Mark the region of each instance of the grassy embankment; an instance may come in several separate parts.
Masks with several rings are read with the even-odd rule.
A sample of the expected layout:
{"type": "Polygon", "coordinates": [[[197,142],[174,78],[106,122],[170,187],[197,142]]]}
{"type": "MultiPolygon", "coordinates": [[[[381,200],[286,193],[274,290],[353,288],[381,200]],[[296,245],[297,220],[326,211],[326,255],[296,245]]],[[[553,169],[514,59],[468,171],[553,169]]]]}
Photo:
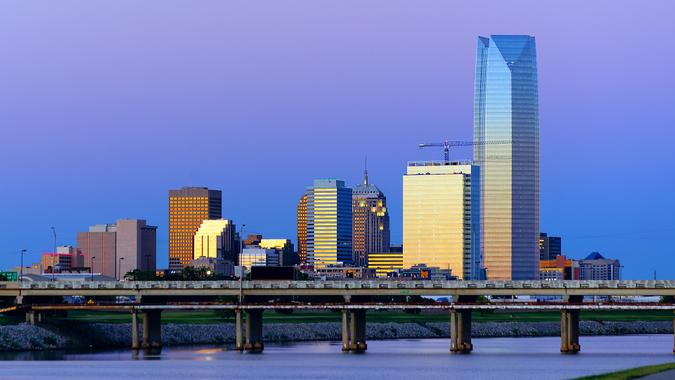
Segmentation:
{"type": "Polygon", "coordinates": [[[582,377],[575,380],[624,380],[635,379],[658,373],[675,369],[675,363],[664,363],[666,364],[653,365],[641,367],[604,374],[582,377]]]}
{"type": "MultiPolygon", "coordinates": [[[[608,312],[582,311],[580,320],[607,321],[672,321],[673,315],[671,311],[622,311],[608,312]]],[[[538,312],[522,313],[500,312],[483,312],[475,311],[473,315],[474,322],[558,322],[561,315],[557,312],[538,312]]],[[[341,317],[339,313],[328,311],[302,311],[289,314],[276,312],[264,312],[264,321],[270,323],[303,323],[326,322],[339,322],[341,317]]],[[[425,312],[418,314],[413,314],[395,311],[370,311],[367,315],[368,322],[396,322],[400,323],[411,322],[447,322],[449,318],[446,312],[425,312]]],[[[211,311],[187,311],[183,312],[162,312],[162,320],[165,323],[192,324],[204,324],[230,322],[234,322],[233,315],[228,318],[224,314],[211,311]]],[[[130,315],[126,313],[77,311],[70,311],[65,319],[86,322],[117,323],[130,323],[130,315]]],[[[21,322],[21,320],[4,317],[0,317],[0,324],[13,324],[21,322]]]]}

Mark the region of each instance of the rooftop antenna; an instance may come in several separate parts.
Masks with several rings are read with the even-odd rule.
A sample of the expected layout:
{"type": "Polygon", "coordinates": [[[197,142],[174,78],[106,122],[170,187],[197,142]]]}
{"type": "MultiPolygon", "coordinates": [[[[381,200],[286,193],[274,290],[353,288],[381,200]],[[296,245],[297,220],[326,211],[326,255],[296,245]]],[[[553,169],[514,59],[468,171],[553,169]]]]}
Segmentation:
{"type": "Polygon", "coordinates": [[[368,178],[367,161],[367,154],[365,155],[364,178],[364,186],[368,186],[368,178]]]}

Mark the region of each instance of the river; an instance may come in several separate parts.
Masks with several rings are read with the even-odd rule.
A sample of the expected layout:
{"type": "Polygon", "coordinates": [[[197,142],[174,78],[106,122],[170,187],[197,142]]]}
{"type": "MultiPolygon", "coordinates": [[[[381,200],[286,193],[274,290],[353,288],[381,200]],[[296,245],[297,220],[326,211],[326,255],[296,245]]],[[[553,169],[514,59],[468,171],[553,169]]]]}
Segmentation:
{"type": "Polygon", "coordinates": [[[338,342],[319,342],[284,344],[268,344],[263,354],[241,354],[228,347],[165,347],[159,355],[135,355],[129,350],[90,352],[29,352],[0,354],[0,378],[16,380],[95,379],[132,379],[136,380],[157,379],[165,380],[174,379],[188,380],[207,379],[315,379],[436,379],[440,378],[479,379],[563,379],[639,366],[673,361],[673,335],[656,335],[602,336],[581,337],[582,352],[575,355],[559,354],[559,338],[552,337],[530,338],[478,338],[473,340],[474,352],[467,355],[449,353],[449,339],[391,340],[368,342],[368,352],[364,354],[342,354],[338,342]]]}

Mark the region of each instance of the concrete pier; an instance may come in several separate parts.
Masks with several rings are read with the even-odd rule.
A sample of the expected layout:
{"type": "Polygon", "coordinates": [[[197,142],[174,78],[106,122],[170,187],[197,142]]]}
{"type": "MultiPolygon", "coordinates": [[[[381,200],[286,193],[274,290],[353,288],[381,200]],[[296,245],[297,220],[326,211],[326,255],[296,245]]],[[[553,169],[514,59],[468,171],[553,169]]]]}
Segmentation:
{"type": "Polygon", "coordinates": [[[39,312],[33,310],[29,310],[26,314],[25,316],[26,318],[26,322],[31,325],[35,325],[41,323],[43,320],[43,314],[39,312]]]}
{"type": "Polygon", "coordinates": [[[248,310],[246,318],[246,343],[244,347],[245,351],[253,353],[260,353],[264,350],[262,327],[263,322],[262,320],[263,310],[248,310]]]}
{"type": "Polygon", "coordinates": [[[235,309],[235,332],[236,336],[235,345],[235,349],[239,351],[244,351],[243,332],[243,318],[241,309],[235,309]]]}
{"type": "Polygon", "coordinates": [[[348,310],[342,310],[342,351],[347,353],[350,349],[350,335],[349,314],[350,314],[348,310]]]}
{"type": "MultiPolygon", "coordinates": [[[[580,351],[579,336],[579,309],[563,309],[561,312],[561,353],[576,353],[580,351]]],[[[579,304],[583,303],[583,296],[565,296],[563,298],[566,303],[573,304],[579,304]]]]}
{"type": "MultiPolygon", "coordinates": [[[[353,352],[363,352],[367,350],[366,335],[366,311],[362,309],[351,311],[350,326],[350,333],[349,350],[353,352]]],[[[343,337],[343,343],[344,341],[344,335],[343,337]]]]}
{"type": "Polygon", "coordinates": [[[450,315],[450,322],[451,344],[450,351],[454,353],[468,353],[472,351],[473,347],[471,340],[471,331],[472,317],[471,310],[451,310],[450,315]]]}
{"type": "Polygon", "coordinates": [[[161,332],[161,310],[148,310],[144,311],[143,326],[143,332],[142,349],[158,349],[162,347],[161,332]]]}
{"type": "Polygon", "coordinates": [[[131,338],[132,342],[131,343],[132,350],[136,350],[140,349],[139,335],[138,318],[138,314],[137,310],[133,309],[131,313],[131,338]]]}

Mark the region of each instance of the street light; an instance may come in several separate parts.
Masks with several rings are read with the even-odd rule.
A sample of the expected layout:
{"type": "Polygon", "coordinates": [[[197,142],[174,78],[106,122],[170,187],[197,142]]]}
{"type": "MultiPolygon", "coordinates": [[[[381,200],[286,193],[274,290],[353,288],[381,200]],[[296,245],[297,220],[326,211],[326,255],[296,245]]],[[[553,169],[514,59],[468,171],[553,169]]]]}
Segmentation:
{"type": "Polygon", "coordinates": [[[242,255],[243,251],[244,244],[243,244],[245,224],[242,224],[240,240],[240,248],[239,257],[236,258],[237,263],[238,262],[240,270],[239,273],[239,303],[241,304],[243,301],[243,279],[245,270],[240,261],[241,253],[242,255]]]}
{"type": "Polygon", "coordinates": [[[20,280],[22,283],[23,277],[23,266],[24,268],[23,260],[25,252],[27,252],[27,250],[22,248],[20,258],[21,256],[20,263],[20,280]]]}
{"type": "Polygon", "coordinates": [[[94,279],[94,259],[97,257],[93,256],[92,256],[90,260],[91,262],[91,266],[90,270],[91,276],[91,281],[95,280],[94,279]]]}
{"type": "Polygon", "coordinates": [[[53,251],[54,255],[52,257],[52,267],[51,272],[52,276],[51,280],[54,281],[55,279],[55,275],[54,271],[55,267],[55,261],[58,257],[56,253],[57,249],[57,237],[55,227],[52,226],[51,228],[53,235],[53,245],[54,249],[53,251]]]}
{"type": "Polygon", "coordinates": [[[124,260],[124,257],[120,257],[122,258],[119,258],[118,263],[118,280],[121,280],[122,276],[121,275],[121,261],[124,260]]]}

